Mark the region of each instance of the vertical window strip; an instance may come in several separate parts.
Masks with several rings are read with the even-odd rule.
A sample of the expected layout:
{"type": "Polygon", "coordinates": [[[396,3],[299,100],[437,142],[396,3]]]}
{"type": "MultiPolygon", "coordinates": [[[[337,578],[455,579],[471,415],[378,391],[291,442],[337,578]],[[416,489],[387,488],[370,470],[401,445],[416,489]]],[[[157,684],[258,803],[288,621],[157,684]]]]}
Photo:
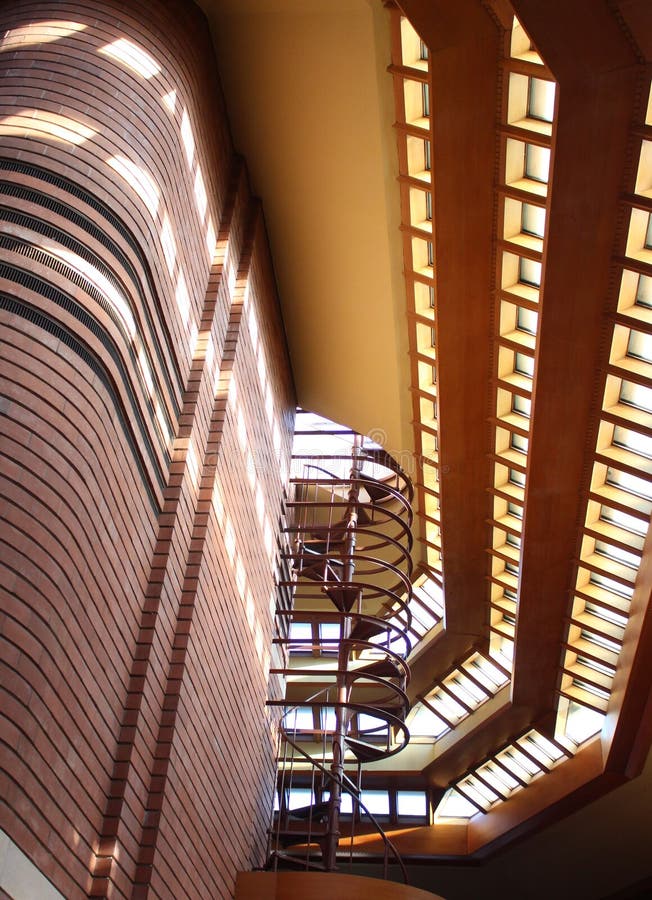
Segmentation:
{"type": "Polygon", "coordinates": [[[517,181],[521,191],[528,191],[532,199],[520,201],[504,196],[501,201],[504,209],[503,239],[510,242],[510,251],[503,254],[500,282],[506,291],[523,297],[523,306],[497,293],[497,321],[501,323],[498,337],[496,406],[494,523],[505,527],[493,527],[492,556],[492,575],[490,585],[490,653],[503,661],[512,661],[521,553],[522,518],[508,514],[505,494],[525,487],[529,445],[527,436],[533,397],[532,385],[536,353],[539,314],[529,304],[539,301],[542,273],[541,262],[524,253],[525,247],[543,254],[545,241],[546,207],[542,197],[547,196],[550,150],[540,145],[541,133],[550,134],[554,116],[556,85],[551,80],[523,75],[515,61],[524,60],[540,64],[541,60],[521,24],[514,17],[511,40],[511,57],[507,60],[506,97],[507,123],[533,133],[532,141],[507,139],[504,178],[505,185],[517,181]]]}
{"type": "MultiPolygon", "coordinates": [[[[427,563],[436,575],[442,574],[441,543],[439,529],[437,408],[436,395],[436,301],[434,279],[435,259],[433,239],[419,238],[413,230],[413,239],[404,241],[405,269],[409,274],[406,279],[408,302],[418,318],[414,327],[413,345],[420,358],[426,358],[429,362],[416,364],[419,415],[415,416],[418,446],[422,455],[421,480],[424,486],[422,516],[426,533],[427,563]],[[430,334],[419,323],[432,322],[430,334]]],[[[434,229],[432,196],[430,126],[431,102],[428,75],[429,70],[428,49],[407,20],[396,13],[393,18],[393,26],[400,50],[399,58],[392,61],[400,68],[394,71],[397,119],[405,125],[411,124],[424,132],[422,137],[415,137],[413,129],[398,132],[398,140],[403,143],[398,156],[407,160],[407,171],[400,173],[420,182],[418,190],[410,184],[401,184],[407,201],[403,206],[410,209],[411,221],[402,224],[423,233],[434,229]]]]}
{"type": "MultiPolygon", "coordinates": [[[[631,327],[616,323],[613,327],[611,357],[612,367],[623,369],[623,376],[610,375],[606,380],[591,482],[592,495],[601,497],[600,504],[589,501],[587,505],[571,620],[568,627],[557,723],[557,733],[574,747],[600,731],[607,709],[624,634],[646,526],[636,514],[644,503],[652,501],[649,460],[652,453],[652,441],[647,420],[652,402],[652,337],[635,326],[642,321],[652,326],[652,311],[649,305],[652,294],[652,280],[621,266],[620,316],[631,319],[631,327]],[[617,416],[618,425],[606,417],[617,416]]],[[[635,260],[641,253],[636,249],[642,242],[644,252],[652,241],[651,216],[643,220],[633,206],[626,251],[635,260]],[[641,221],[646,226],[640,237],[641,221]]],[[[652,182],[652,157],[644,140],[641,147],[635,190],[643,196],[652,182]]]]}
{"type": "Polygon", "coordinates": [[[530,730],[477,766],[469,770],[454,782],[443,797],[435,812],[435,820],[454,818],[470,819],[479,813],[485,813],[495,806],[508,800],[517,793],[525,789],[536,779],[549,772],[570,755],[570,751],[556,741],[551,741],[535,730],[530,730]]]}

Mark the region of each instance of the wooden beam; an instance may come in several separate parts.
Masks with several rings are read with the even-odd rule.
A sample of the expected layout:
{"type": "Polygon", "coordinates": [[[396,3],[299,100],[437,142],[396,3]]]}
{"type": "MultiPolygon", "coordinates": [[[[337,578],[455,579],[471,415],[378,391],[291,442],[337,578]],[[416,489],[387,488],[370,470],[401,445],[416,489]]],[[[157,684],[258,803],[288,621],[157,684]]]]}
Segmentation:
{"type": "Polygon", "coordinates": [[[499,43],[501,35],[491,15],[475,0],[466,0],[453,4],[445,0],[404,0],[399,4],[430,50],[433,176],[434,234],[436,298],[442,546],[444,564],[445,632],[414,663],[412,684],[415,694],[427,689],[435,674],[486,637],[486,547],[489,507],[487,494],[489,434],[488,422],[491,315],[490,290],[492,274],[493,183],[496,148],[495,126],[499,71],[499,43]]]}
{"type": "Polygon", "coordinates": [[[629,164],[628,150],[637,75],[635,55],[605,4],[587,0],[557,0],[544,6],[534,0],[514,0],[515,11],[558,80],[558,106],[553,146],[547,245],[543,263],[544,287],[542,293],[522,545],[520,595],[515,654],[514,703],[531,708],[533,719],[553,710],[570,593],[573,589],[579,525],[585,513],[582,492],[588,489],[610,343],[607,317],[616,311],[618,269],[612,260],[618,233],[620,195],[629,164]],[[577,53],[569,51],[569,38],[577,34],[577,53]]]}
{"type": "Polygon", "coordinates": [[[601,76],[607,76],[615,70],[630,67],[638,61],[625,29],[621,27],[607,0],[548,0],[544,5],[537,0],[511,0],[515,13],[535,44],[545,64],[549,67],[558,83],[570,84],[583,80],[593,81],[601,76]]]}

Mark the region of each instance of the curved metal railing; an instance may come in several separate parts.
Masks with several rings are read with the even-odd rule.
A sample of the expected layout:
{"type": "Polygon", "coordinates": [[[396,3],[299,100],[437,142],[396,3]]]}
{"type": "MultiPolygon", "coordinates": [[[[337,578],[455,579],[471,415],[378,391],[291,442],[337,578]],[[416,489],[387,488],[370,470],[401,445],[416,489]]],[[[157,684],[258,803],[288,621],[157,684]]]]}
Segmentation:
{"type": "Polygon", "coordinates": [[[412,564],[412,484],[385,451],[365,448],[357,435],[352,446],[349,477],[307,460],[301,477],[292,479],[294,493],[286,505],[289,522],[285,530],[288,547],[281,557],[292,574],[279,581],[280,589],[292,588],[294,603],[276,610],[282,622],[276,642],[285,650],[285,665],[271,670],[271,674],[290,678],[285,699],[268,701],[282,709],[279,725],[279,766],[276,808],[270,829],[269,866],[336,869],[347,851],[351,860],[356,851],[356,826],[380,835],[386,867],[393,856],[407,878],[404,865],[376,815],[368,810],[361,787],[364,765],[391,757],[408,745],[409,733],[404,721],[410,708],[406,691],[410,672],[405,659],[411,648],[409,637],[412,564]],[[310,628],[311,639],[293,637],[293,622],[310,628]],[[342,797],[350,795],[350,813],[342,809],[342,797]],[[309,801],[297,806],[293,799],[300,793],[309,801]],[[297,649],[302,651],[301,665],[296,664],[297,649]]]}
{"type": "MultiPolygon", "coordinates": [[[[302,868],[323,870],[325,866],[311,859],[311,848],[317,846],[322,857],[325,853],[321,842],[326,835],[317,827],[313,827],[315,818],[320,818],[320,804],[314,804],[308,808],[312,814],[304,816],[304,809],[279,810],[270,829],[270,868],[278,868],[279,862],[302,868]],[[305,819],[305,830],[287,827],[292,813],[297,820],[305,819]]],[[[405,883],[409,882],[407,870],[398,850],[386,833],[379,821],[362,800],[360,786],[344,774],[339,781],[341,789],[351,796],[357,808],[365,814],[383,843],[385,877],[391,857],[399,866],[405,883]]],[[[285,732],[285,742],[302,758],[308,762],[313,770],[317,770],[327,783],[333,778],[332,772],[318,759],[311,755],[297,742],[295,742],[285,732]]],[[[287,767],[283,765],[280,770],[280,791],[284,792],[287,767]]],[[[279,758],[283,763],[287,763],[287,757],[279,753],[279,758]]],[[[286,711],[284,718],[294,712],[295,707],[286,711]]],[[[353,834],[351,834],[350,853],[353,851],[353,834]]],[[[312,697],[320,695],[321,691],[312,697]]]]}

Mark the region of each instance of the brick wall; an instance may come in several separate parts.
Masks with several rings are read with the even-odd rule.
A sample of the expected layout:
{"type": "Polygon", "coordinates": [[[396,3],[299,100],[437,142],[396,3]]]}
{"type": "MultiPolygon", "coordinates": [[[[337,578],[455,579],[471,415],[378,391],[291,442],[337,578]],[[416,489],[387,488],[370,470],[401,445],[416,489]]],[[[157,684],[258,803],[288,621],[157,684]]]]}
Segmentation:
{"type": "Polygon", "coordinates": [[[292,427],[293,392],[261,213],[250,195],[245,172],[233,155],[204,20],[187,2],[18,2],[0,10],[0,315],[2,319],[2,561],[1,675],[2,711],[0,826],[65,896],[230,897],[236,871],[261,863],[273,773],[272,723],[264,709],[271,636],[278,522],[292,427]]]}

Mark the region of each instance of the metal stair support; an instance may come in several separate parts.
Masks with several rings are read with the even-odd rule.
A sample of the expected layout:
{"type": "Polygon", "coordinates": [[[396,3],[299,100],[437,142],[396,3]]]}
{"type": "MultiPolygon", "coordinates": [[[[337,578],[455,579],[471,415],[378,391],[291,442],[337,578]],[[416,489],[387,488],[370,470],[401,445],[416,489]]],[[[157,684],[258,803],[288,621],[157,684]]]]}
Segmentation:
{"type": "Polygon", "coordinates": [[[362,799],[361,778],[365,763],[378,761],[400,752],[410,738],[404,721],[410,706],[405,692],[409,679],[408,665],[412,564],[410,559],[413,485],[383,449],[369,446],[361,436],[353,434],[347,472],[342,454],[305,460],[287,503],[286,551],[282,554],[286,574],[279,582],[279,590],[292,592],[294,605],[282,604],[277,609],[279,637],[274,640],[285,653],[285,665],[272,669],[270,674],[284,678],[300,673],[300,701],[269,700],[270,705],[282,708],[279,730],[278,810],[274,814],[270,832],[268,868],[290,867],[337,869],[346,849],[341,834],[345,825],[349,857],[353,859],[356,821],[362,816],[383,838],[385,866],[393,856],[406,871],[376,816],[371,814],[362,799]],[[319,658],[319,665],[293,668],[290,656],[297,648],[319,658]],[[313,638],[309,643],[292,638],[292,622],[310,621],[313,638]],[[311,802],[293,810],[288,807],[293,790],[307,791],[311,802]],[[351,797],[350,825],[341,803],[344,794],[351,797]],[[327,638],[322,636],[322,627],[330,629],[327,638]],[[297,728],[300,709],[304,724],[297,728]],[[355,781],[345,770],[354,769],[355,781]]]}

